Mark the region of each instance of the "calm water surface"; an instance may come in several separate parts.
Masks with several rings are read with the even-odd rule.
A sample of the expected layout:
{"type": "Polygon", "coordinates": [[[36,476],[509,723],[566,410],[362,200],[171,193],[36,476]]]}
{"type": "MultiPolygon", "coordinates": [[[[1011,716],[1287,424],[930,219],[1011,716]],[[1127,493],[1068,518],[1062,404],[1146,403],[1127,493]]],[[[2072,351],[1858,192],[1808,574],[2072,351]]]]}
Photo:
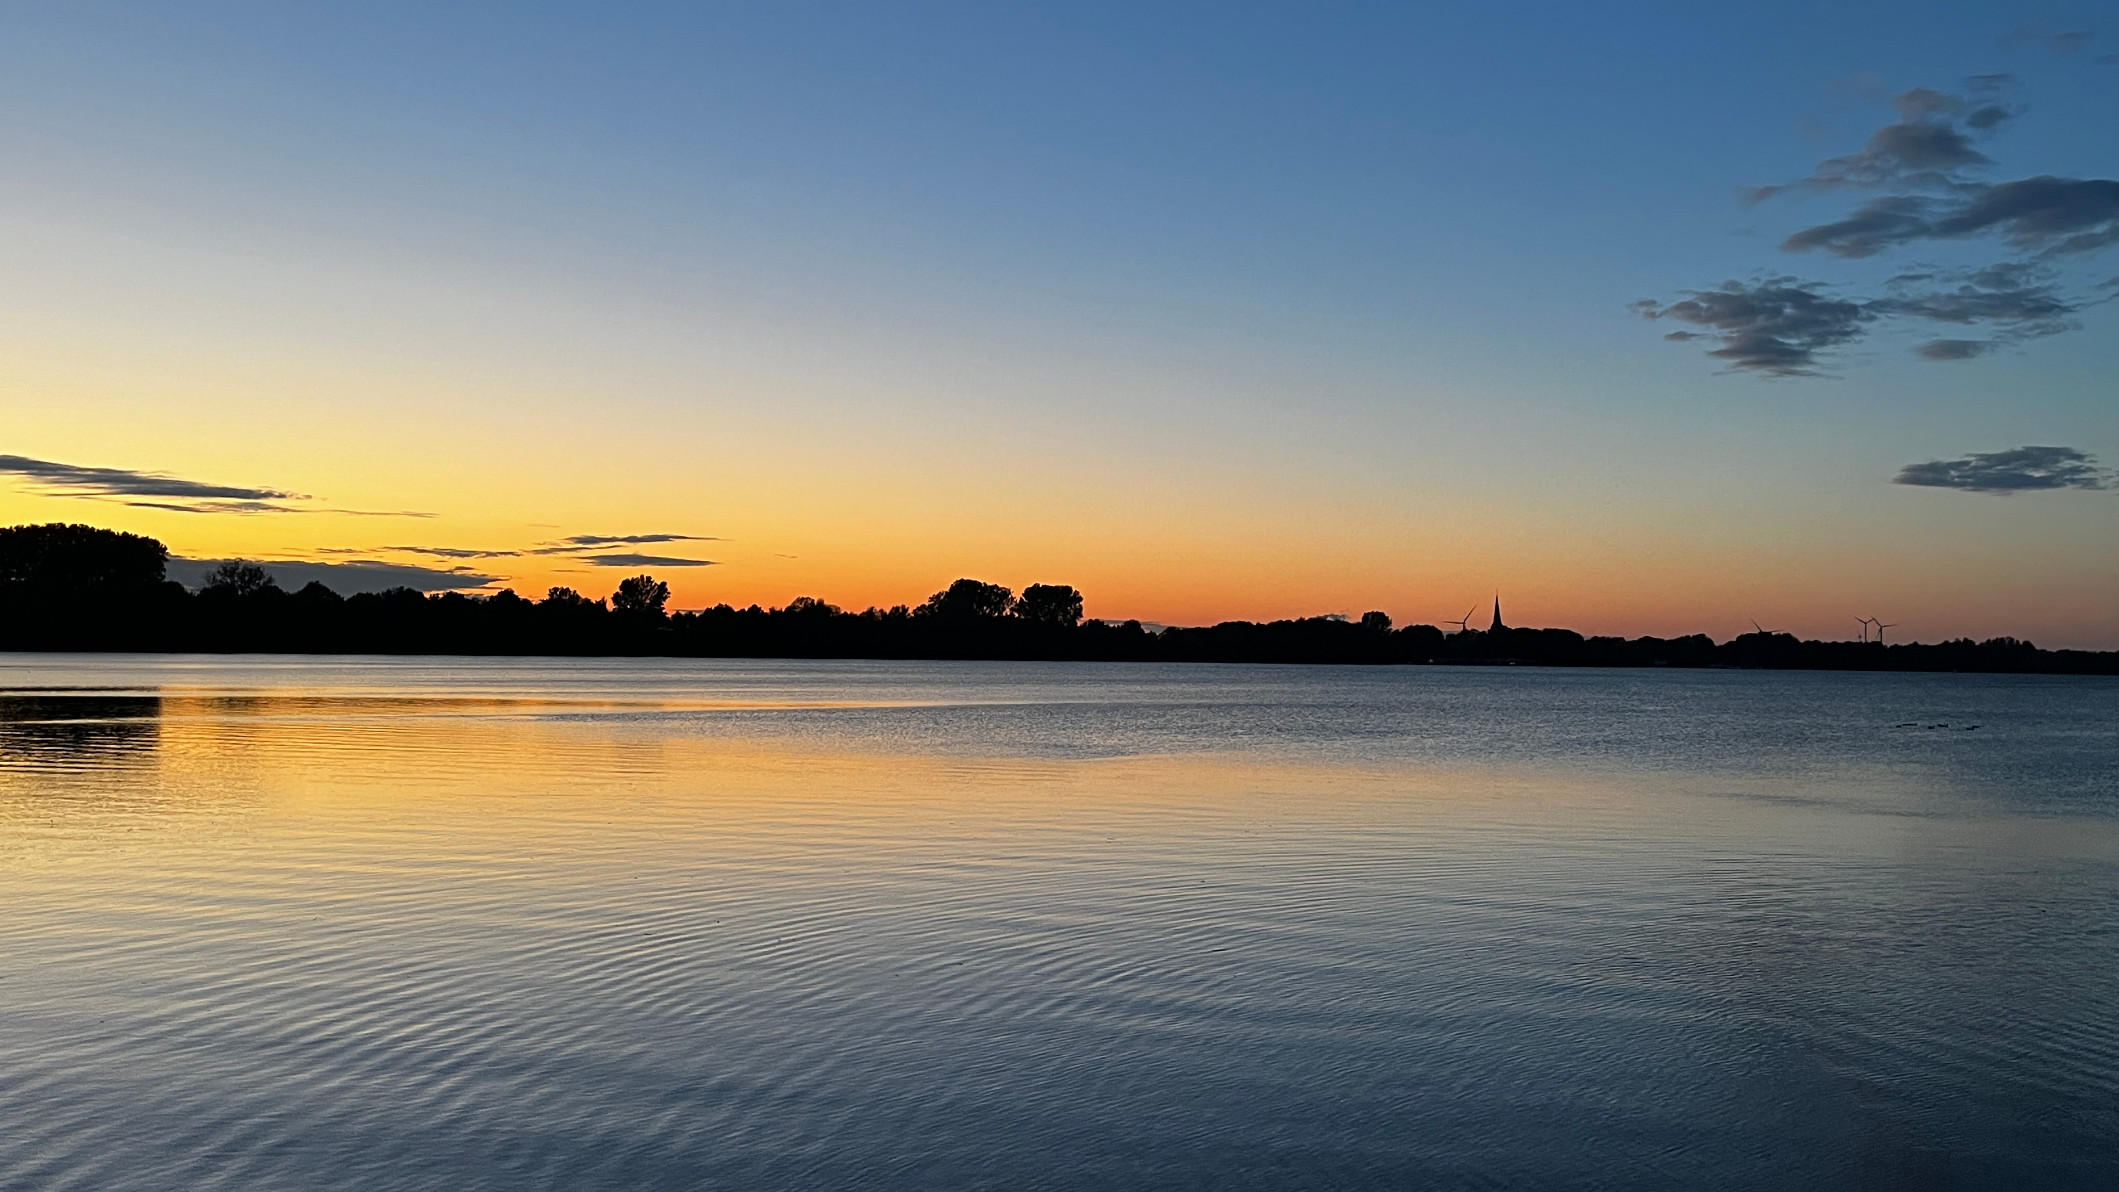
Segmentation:
{"type": "Polygon", "coordinates": [[[1011,664],[208,659],[6,655],[0,671],[0,1189],[1045,1188],[2119,1188],[2119,681],[2025,677],[1011,664]]]}

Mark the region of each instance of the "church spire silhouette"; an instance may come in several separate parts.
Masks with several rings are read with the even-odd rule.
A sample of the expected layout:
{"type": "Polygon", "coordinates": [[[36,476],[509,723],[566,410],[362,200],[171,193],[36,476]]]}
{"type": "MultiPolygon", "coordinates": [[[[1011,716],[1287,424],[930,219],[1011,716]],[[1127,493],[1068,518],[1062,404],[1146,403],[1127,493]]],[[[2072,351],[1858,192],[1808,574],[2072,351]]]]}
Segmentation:
{"type": "Polygon", "coordinates": [[[1500,602],[1497,594],[1494,601],[1494,607],[1492,623],[1489,632],[1500,632],[1506,628],[1502,619],[1500,602]]]}

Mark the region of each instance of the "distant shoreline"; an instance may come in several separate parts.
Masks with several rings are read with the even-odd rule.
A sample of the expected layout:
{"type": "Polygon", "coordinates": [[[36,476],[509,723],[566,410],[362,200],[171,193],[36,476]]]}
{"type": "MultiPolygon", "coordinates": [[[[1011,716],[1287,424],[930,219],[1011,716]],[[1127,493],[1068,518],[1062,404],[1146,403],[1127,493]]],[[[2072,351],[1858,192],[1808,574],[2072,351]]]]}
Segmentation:
{"type": "Polygon", "coordinates": [[[829,658],[890,660],[1097,661],[1381,665],[1502,665],[2119,675],[2119,651],[2044,650],[2015,638],[1898,644],[1808,640],[1761,630],[1718,643],[1702,633],[1673,638],[1588,637],[1570,630],[1501,625],[1449,634],[1432,625],[1397,627],[1380,611],[1352,620],[1334,616],[1150,630],[1139,622],[1084,620],[1082,593],[1067,585],[1034,584],[1019,594],[999,585],[962,578],[918,605],[852,612],[806,596],[779,608],[718,606],[694,612],[667,612],[668,587],[648,574],[626,578],[610,597],[594,599],[556,586],[536,601],[505,590],[488,595],[426,594],[408,588],[346,597],[315,581],[290,594],[258,564],[230,562],[196,593],[166,578],[167,549],[153,539],[76,524],[0,528],[0,651],[420,656],[829,658]]]}
{"type": "MultiPolygon", "coordinates": [[[[1378,668],[1637,670],[1820,672],[1879,674],[1979,674],[2078,677],[2119,677],[2119,664],[2108,651],[2090,654],[2096,664],[2076,667],[1953,667],[1921,665],[1833,666],[1716,663],[1696,664],[1551,663],[1514,659],[1427,659],[1385,662],[1227,657],[1159,658],[950,655],[677,653],[669,652],[579,652],[473,651],[442,649],[402,650],[138,649],[126,647],[96,648],[70,647],[0,647],[0,657],[33,657],[45,655],[133,655],[153,657],[255,657],[297,659],[521,659],[655,659],[815,662],[997,662],[1224,666],[1249,665],[1294,667],[1343,666],[1378,668]]],[[[2087,652],[2055,651],[2057,655],[2087,652]]]]}
{"type": "Polygon", "coordinates": [[[137,627],[104,635],[26,631],[17,621],[0,634],[0,653],[23,654],[269,655],[278,657],[666,658],[846,661],[1003,661],[1524,668],[1833,671],[1875,673],[1966,673],[2119,676],[2119,652],[2047,651],[2025,644],[1954,642],[1879,646],[1874,643],[1803,641],[1786,634],[1748,634],[1721,644],[1704,638],[1586,638],[1567,630],[1533,629],[1504,631],[1533,637],[1543,651],[1488,655],[1462,652],[1506,648],[1487,632],[1443,637],[1429,626],[1412,626],[1370,639],[1353,637],[1346,622],[1323,618],[1265,623],[1235,622],[1149,634],[1129,624],[1063,635],[1023,634],[1006,625],[957,627],[961,632],[919,634],[932,649],[825,649],[826,634],[797,634],[770,623],[780,610],[758,610],[753,634],[725,637],[679,623],[651,630],[608,625],[560,644],[473,633],[474,642],[445,640],[406,618],[344,634],[322,634],[260,620],[231,632],[229,626],[190,625],[170,639],[146,640],[137,627]],[[1437,655],[1417,652],[1438,638],[1445,650],[1437,655]]]}

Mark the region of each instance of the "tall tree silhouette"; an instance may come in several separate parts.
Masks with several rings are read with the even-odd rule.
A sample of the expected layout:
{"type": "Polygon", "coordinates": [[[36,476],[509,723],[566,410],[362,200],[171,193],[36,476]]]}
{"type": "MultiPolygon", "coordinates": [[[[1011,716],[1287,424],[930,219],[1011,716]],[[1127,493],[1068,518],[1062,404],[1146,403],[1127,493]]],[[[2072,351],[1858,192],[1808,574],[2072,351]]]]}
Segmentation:
{"type": "Polygon", "coordinates": [[[1008,613],[1013,604],[1013,592],[1007,587],[961,577],[944,590],[933,595],[915,611],[917,615],[931,616],[947,620],[970,620],[1002,617],[1008,613]]]}
{"type": "Polygon", "coordinates": [[[1015,615],[1032,622],[1071,628],[1079,624],[1083,616],[1084,602],[1081,593],[1070,585],[1033,584],[1026,587],[1014,607],[1015,615]]]}
{"type": "Polygon", "coordinates": [[[622,580],[611,598],[611,607],[614,612],[636,619],[663,620],[670,591],[668,584],[654,579],[651,575],[643,574],[622,580]]]}

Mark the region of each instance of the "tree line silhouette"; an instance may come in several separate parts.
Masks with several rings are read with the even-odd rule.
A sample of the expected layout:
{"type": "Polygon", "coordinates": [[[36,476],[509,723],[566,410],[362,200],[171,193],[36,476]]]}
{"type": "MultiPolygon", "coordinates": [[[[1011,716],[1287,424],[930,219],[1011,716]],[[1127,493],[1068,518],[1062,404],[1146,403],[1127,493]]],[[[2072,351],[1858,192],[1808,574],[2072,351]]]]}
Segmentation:
{"type": "Polygon", "coordinates": [[[919,605],[849,611],[807,596],[777,608],[728,606],[671,613],[668,585],[646,574],[625,578],[607,599],[556,586],[534,601],[506,589],[489,595],[425,594],[410,588],[343,596],[318,581],[288,593],[256,562],[224,562],[195,593],[166,577],[167,549],[154,539],[84,525],[55,524],[0,528],[0,649],[93,651],[587,655],[1304,663],[1695,667],[2119,674],[2119,652],[2049,651],[2013,638],[1920,644],[1803,640],[1761,630],[1718,643],[1703,634],[1674,638],[1587,637],[1565,629],[1509,628],[1446,634],[1431,624],[1396,628],[1382,611],[1353,620],[1330,616],[1150,631],[1137,621],[1084,620],[1082,594],[1069,585],[1034,584],[1023,590],[961,578],[919,605]]]}

